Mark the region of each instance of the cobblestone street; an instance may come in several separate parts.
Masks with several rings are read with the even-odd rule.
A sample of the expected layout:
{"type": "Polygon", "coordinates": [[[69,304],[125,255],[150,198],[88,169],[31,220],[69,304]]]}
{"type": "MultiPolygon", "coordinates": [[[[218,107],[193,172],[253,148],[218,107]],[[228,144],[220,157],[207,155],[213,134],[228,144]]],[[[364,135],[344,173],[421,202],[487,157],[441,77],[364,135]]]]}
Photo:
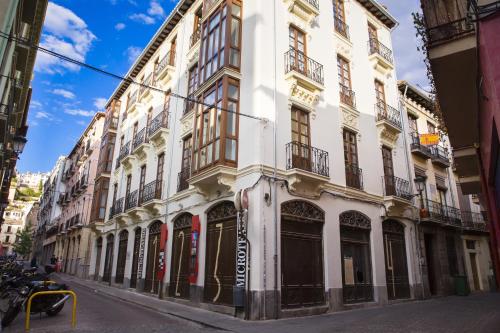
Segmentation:
{"type": "MultiPolygon", "coordinates": [[[[430,332],[457,333],[461,332],[488,333],[500,333],[500,293],[482,293],[464,297],[457,296],[413,302],[408,302],[385,306],[301,318],[255,322],[247,322],[227,316],[158,299],[137,293],[106,286],[94,282],[79,280],[64,276],[60,278],[70,285],[78,295],[77,324],[76,332],[208,332],[226,331],[247,333],[260,332],[287,333],[302,332],[402,332],[409,333],[430,332]]],[[[70,302],[61,314],[52,318],[32,317],[32,332],[70,332],[70,302]]],[[[25,317],[22,313],[5,332],[22,332],[25,317]]]]}

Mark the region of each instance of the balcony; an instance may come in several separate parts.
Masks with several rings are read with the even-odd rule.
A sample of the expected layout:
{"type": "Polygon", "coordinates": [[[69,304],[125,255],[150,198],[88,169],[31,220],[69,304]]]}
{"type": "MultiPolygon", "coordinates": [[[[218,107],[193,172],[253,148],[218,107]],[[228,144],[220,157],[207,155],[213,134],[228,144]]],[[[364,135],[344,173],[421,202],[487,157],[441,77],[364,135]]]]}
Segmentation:
{"type": "Polygon", "coordinates": [[[217,164],[206,168],[197,172],[188,179],[189,185],[194,186],[196,191],[207,198],[207,199],[216,198],[222,193],[233,192],[235,191],[235,183],[237,172],[236,167],[221,164],[217,164]]]}
{"type": "Polygon", "coordinates": [[[168,110],[164,110],[160,113],[152,120],[148,129],[148,133],[149,141],[158,149],[166,144],[168,136],[169,122],[169,114],[168,110]]]}
{"type": "Polygon", "coordinates": [[[286,145],[286,168],[289,181],[290,189],[295,192],[316,196],[318,197],[323,187],[329,180],[329,155],[326,151],[297,142],[291,142],[286,145]]]}
{"type": "Polygon", "coordinates": [[[116,200],[112,206],[110,210],[109,220],[123,213],[124,211],[124,198],[119,198],[121,199],[116,200]]]}
{"type": "Polygon", "coordinates": [[[320,14],[319,7],[319,0],[284,0],[285,4],[288,5],[288,9],[289,11],[305,21],[306,23],[311,24],[314,19],[320,14]]]}
{"type": "Polygon", "coordinates": [[[148,127],[144,128],[138,132],[133,140],[132,145],[132,154],[136,155],[141,161],[146,159],[147,155],[147,149],[152,146],[149,143],[149,139],[147,135],[148,127]]]}
{"type": "Polygon", "coordinates": [[[190,37],[190,49],[192,48],[200,41],[201,37],[201,27],[200,27],[194,31],[190,37]]]}
{"type": "Polygon", "coordinates": [[[440,146],[435,146],[431,148],[431,160],[434,165],[437,165],[443,168],[448,168],[450,165],[450,161],[448,153],[448,151],[444,148],[440,146]]]}
{"type": "Polygon", "coordinates": [[[356,107],[355,92],[348,87],[342,84],[339,84],[340,98],[340,103],[341,103],[353,109],[356,109],[356,107]]]}
{"type": "Polygon", "coordinates": [[[188,180],[190,176],[190,168],[186,168],[180,171],[178,175],[177,192],[180,192],[188,189],[189,188],[189,184],[188,180]]]}
{"type": "Polygon", "coordinates": [[[475,232],[488,233],[489,231],[487,221],[482,213],[473,212],[469,211],[461,211],[462,220],[462,224],[465,231],[471,232],[475,232]]]}
{"type": "Polygon", "coordinates": [[[404,216],[405,211],[408,207],[412,205],[411,201],[413,196],[410,192],[410,185],[409,181],[393,176],[383,176],[382,178],[384,198],[384,202],[389,216],[404,216]]]}
{"type": "Polygon", "coordinates": [[[363,182],[362,169],[360,169],[357,165],[353,164],[346,164],[345,166],[346,180],[346,186],[352,188],[360,190],[363,190],[363,182]]]}
{"type": "Polygon", "coordinates": [[[475,27],[473,23],[465,17],[459,19],[447,22],[446,23],[431,27],[427,29],[428,43],[430,48],[436,47],[440,44],[449,42],[456,39],[459,39],[467,35],[474,34],[475,30],[475,27]]]}
{"type": "Polygon", "coordinates": [[[428,159],[432,157],[430,148],[421,144],[420,141],[419,135],[416,133],[414,133],[411,138],[411,143],[410,148],[411,146],[411,152],[417,156],[422,157],[420,158],[428,159]]]}
{"type": "Polygon", "coordinates": [[[151,90],[150,86],[152,86],[153,80],[153,73],[150,73],[141,83],[141,85],[139,89],[139,100],[144,103],[147,103],[152,97],[151,90]]]}
{"type": "Polygon", "coordinates": [[[125,199],[125,206],[124,211],[126,212],[138,206],[138,194],[139,194],[138,190],[135,190],[127,195],[125,199]]]}
{"type": "Polygon", "coordinates": [[[150,211],[155,215],[159,213],[162,203],[162,181],[155,180],[145,185],[142,190],[139,197],[139,205],[150,211]]]}
{"type": "Polygon", "coordinates": [[[340,18],[335,17],[334,20],[334,24],[335,32],[337,32],[337,33],[348,41],[350,40],[349,33],[349,26],[344,22],[339,19],[340,18]]]}
{"type": "Polygon", "coordinates": [[[394,148],[396,145],[399,135],[402,131],[400,111],[397,109],[388,105],[384,101],[379,100],[375,105],[376,123],[378,130],[380,141],[385,145],[389,147],[394,148]]]}
{"type": "Polygon", "coordinates": [[[448,226],[456,227],[461,228],[462,226],[460,210],[459,209],[441,204],[441,203],[430,200],[424,200],[424,208],[422,209],[420,214],[422,221],[436,223],[448,226]]]}
{"type": "Polygon", "coordinates": [[[124,168],[129,169],[132,167],[132,163],[135,158],[134,156],[130,154],[131,142],[129,141],[121,147],[117,162],[117,167],[120,163],[124,168]]]}
{"type": "Polygon", "coordinates": [[[285,79],[289,82],[290,88],[290,99],[296,100],[301,103],[309,105],[313,107],[318,103],[320,92],[324,90],[324,72],[323,65],[309,58],[300,51],[292,49],[284,54],[285,60],[285,79]]]}
{"type": "Polygon", "coordinates": [[[374,68],[383,74],[388,74],[388,72],[394,69],[394,64],[392,50],[390,49],[379,41],[377,39],[371,38],[368,42],[368,46],[369,58],[372,63],[374,68]]]}
{"type": "Polygon", "coordinates": [[[170,50],[155,66],[154,72],[155,82],[155,86],[158,86],[158,83],[166,84],[172,77],[175,70],[175,53],[172,54],[170,50]]]}
{"type": "Polygon", "coordinates": [[[134,92],[130,94],[129,98],[127,100],[126,111],[124,111],[128,114],[132,114],[136,109],[138,101],[138,90],[135,90],[134,92]]]}

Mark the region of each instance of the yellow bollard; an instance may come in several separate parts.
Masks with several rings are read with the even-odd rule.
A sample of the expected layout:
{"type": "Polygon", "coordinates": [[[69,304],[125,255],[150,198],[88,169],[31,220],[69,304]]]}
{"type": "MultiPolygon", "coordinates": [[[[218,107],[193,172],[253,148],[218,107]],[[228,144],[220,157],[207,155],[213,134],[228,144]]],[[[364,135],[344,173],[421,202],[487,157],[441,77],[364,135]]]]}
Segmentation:
{"type": "Polygon", "coordinates": [[[30,321],[31,303],[34,297],[42,295],[49,295],[60,294],[64,295],[68,294],[72,296],[73,300],[72,309],[72,319],[71,324],[72,328],[76,328],[76,312],[77,298],[76,294],[72,291],[68,290],[62,290],[58,291],[45,291],[37,292],[29,297],[26,312],[25,330],[28,331],[30,330],[30,321]]]}

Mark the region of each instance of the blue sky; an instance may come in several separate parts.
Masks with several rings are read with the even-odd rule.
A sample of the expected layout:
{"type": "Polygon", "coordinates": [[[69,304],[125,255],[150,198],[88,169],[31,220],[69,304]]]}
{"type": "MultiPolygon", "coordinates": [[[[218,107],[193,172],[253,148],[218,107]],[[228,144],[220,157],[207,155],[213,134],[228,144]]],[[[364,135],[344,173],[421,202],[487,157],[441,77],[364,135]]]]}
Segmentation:
{"type": "MultiPolygon", "coordinates": [[[[52,0],[49,5],[41,41],[41,46],[118,74],[125,74],[132,63],[145,46],[174,6],[177,0],[52,0]]],[[[118,81],[77,66],[62,62],[43,53],[38,53],[33,82],[33,95],[28,118],[29,125],[28,142],[18,164],[18,171],[49,171],[54,165],[58,157],[69,153],[95,112],[102,109],[105,102],[117,85],[118,81]]],[[[419,9],[419,0],[384,0],[383,2],[400,23],[393,34],[393,44],[399,79],[405,79],[419,84],[424,87],[428,86],[421,54],[416,49],[416,40],[410,13],[419,9]]]]}

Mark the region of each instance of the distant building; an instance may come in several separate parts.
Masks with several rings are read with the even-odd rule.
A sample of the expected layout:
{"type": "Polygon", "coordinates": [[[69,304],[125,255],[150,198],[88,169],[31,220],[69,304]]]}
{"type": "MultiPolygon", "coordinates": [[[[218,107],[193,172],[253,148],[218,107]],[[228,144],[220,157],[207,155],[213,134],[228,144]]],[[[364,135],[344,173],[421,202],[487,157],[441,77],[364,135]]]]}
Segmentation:
{"type": "Polygon", "coordinates": [[[21,230],[25,227],[26,223],[26,219],[30,210],[33,205],[33,202],[16,201],[12,201],[6,209],[3,216],[4,222],[0,227],[0,231],[1,255],[10,255],[14,254],[13,247],[14,243],[17,242],[18,238],[17,232],[21,230]]]}
{"type": "Polygon", "coordinates": [[[38,190],[41,184],[43,185],[48,178],[49,177],[49,173],[43,173],[39,172],[35,173],[29,172],[25,172],[27,173],[21,173],[17,175],[17,187],[25,187],[30,188],[36,190],[38,190]]]}

